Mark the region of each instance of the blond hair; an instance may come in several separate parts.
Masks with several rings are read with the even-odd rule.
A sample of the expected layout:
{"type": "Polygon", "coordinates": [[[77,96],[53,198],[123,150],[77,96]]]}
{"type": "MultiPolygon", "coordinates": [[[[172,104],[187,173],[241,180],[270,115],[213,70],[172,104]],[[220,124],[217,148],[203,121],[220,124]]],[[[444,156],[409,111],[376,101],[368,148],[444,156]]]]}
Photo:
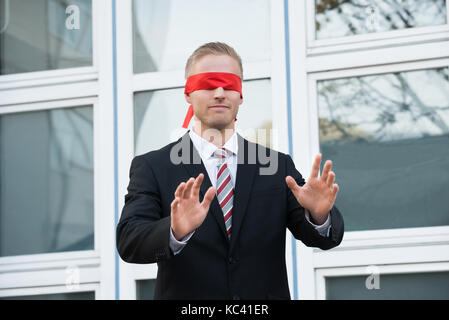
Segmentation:
{"type": "Polygon", "coordinates": [[[200,46],[200,47],[196,49],[188,59],[186,64],[185,71],[185,77],[188,78],[190,70],[193,64],[199,59],[205,56],[210,54],[217,55],[227,55],[233,58],[238,62],[240,69],[241,74],[240,75],[241,79],[243,76],[243,72],[242,61],[240,57],[234,49],[230,46],[224,43],[220,42],[210,42],[200,46]]]}

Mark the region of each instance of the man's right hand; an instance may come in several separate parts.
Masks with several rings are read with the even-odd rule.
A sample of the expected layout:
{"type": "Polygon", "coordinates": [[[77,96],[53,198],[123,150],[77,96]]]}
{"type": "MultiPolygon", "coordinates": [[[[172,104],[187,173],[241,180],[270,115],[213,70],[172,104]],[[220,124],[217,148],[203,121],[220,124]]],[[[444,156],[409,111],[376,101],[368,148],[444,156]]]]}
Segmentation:
{"type": "Polygon", "coordinates": [[[207,191],[202,202],[199,202],[199,192],[201,184],[204,178],[204,174],[200,173],[196,179],[190,178],[187,182],[183,182],[180,184],[175,192],[175,198],[171,204],[171,226],[174,237],[178,240],[180,240],[200,226],[204,220],[208,212],[211,203],[215,195],[216,191],[214,187],[210,187],[207,191]]]}

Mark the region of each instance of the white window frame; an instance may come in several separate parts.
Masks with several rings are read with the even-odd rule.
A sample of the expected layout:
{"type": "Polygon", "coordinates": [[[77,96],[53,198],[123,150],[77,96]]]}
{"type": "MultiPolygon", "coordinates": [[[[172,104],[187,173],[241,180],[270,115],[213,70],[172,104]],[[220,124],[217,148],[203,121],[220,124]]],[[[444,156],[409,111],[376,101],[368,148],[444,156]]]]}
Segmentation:
{"type": "Polygon", "coordinates": [[[88,67],[73,68],[33,72],[0,76],[0,114],[47,110],[89,105],[93,107],[94,183],[94,250],[9,256],[0,258],[0,296],[11,296],[65,292],[73,292],[64,285],[68,275],[65,270],[70,267],[78,267],[80,275],[79,291],[96,291],[96,299],[115,299],[115,241],[114,202],[114,165],[113,89],[112,48],[113,39],[112,24],[112,5],[111,1],[92,0],[92,17],[93,65],[88,67]]]}
{"type": "Polygon", "coordinates": [[[0,297],[16,297],[23,296],[46,295],[64,293],[92,292],[94,292],[94,299],[99,299],[101,296],[101,290],[98,284],[92,283],[94,284],[81,284],[78,286],[69,289],[65,286],[60,286],[38,287],[22,288],[16,289],[0,290],[0,297]]]}
{"type": "MultiPolygon", "coordinates": [[[[379,281],[380,289],[382,289],[382,275],[403,274],[411,274],[430,273],[445,272],[449,271],[449,262],[435,262],[433,263],[401,264],[374,265],[370,265],[342,268],[329,268],[317,269],[315,279],[317,290],[317,295],[316,299],[321,300],[326,300],[326,279],[333,277],[360,276],[366,276],[367,278],[373,275],[373,270],[377,271],[374,275],[379,276],[379,281]]],[[[400,255],[401,249],[395,249],[400,255]]]]}
{"type": "MultiPolygon", "coordinates": [[[[134,155],[134,92],[173,88],[181,88],[185,86],[184,70],[141,73],[133,74],[132,15],[132,1],[117,1],[116,5],[118,34],[117,39],[117,58],[120,63],[117,70],[118,78],[118,118],[120,122],[118,130],[119,178],[119,208],[123,208],[124,202],[124,196],[127,192],[130,165],[134,155]]],[[[273,148],[288,154],[287,106],[286,85],[285,39],[284,34],[284,5],[278,0],[270,0],[270,6],[272,55],[270,61],[255,63],[244,63],[244,80],[255,80],[270,79],[272,88],[272,104],[273,128],[278,138],[273,140],[273,148]]],[[[136,280],[157,279],[157,264],[139,265],[126,263],[120,259],[120,299],[136,299],[136,280]]],[[[291,294],[293,296],[292,248],[290,236],[286,236],[286,262],[291,294]]]]}
{"type": "MultiPolygon", "coordinates": [[[[393,31],[384,33],[363,35],[329,40],[316,41],[312,39],[315,32],[311,23],[314,19],[314,0],[307,0],[307,2],[289,1],[290,41],[290,68],[292,92],[293,154],[296,165],[305,178],[309,176],[314,157],[319,151],[319,136],[316,83],[320,80],[341,78],[355,76],[442,67],[448,66],[449,39],[447,25],[429,28],[441,31],[436,38],[423,33],[426,28],[393,31]]],[[[343,241],[340,246],[329,251],[310,248],[297,241],[298,286],[300,299],[310,299],[323,298],[323,281],[317,281],[317,273],[338,268],[351,274],[356,264],[381,264],[387,253],[392,257],[391,264],[405,264],[435,262],[447,262],[449,258],[441,249],[448,251],[446,247],[449,243],[449,226],[408,228],[346,232],[343,241]],[[423,248],[429,248],[431,253],[427,252],[423,248]]]]}
{"type": "Polygon", "coordinates": [[[104,7],[102,2],[98,0],[92,0],[92,39],[93,43],[92,50],[92,66],[77,67],[71,68],[65,68],[50,70],[37,71],[22,73],[4,75],[0,75],[0,90],[38,86],[44,86],[50,84],[70,83],[88,80],[94,80],[98,79],[99,65],[99,56],[101,53],[101,49],[98,43],[102,39],[101,35],[103,30],[101,15],[104,7]]]}
{"type": "MultiPolygon", "coordinates": [[[[99,276],[98,269],[100,265],[100,256],[98,251],[101,232],[98,211],[99,202],[94,201],[94,249],[90,250],[66,252],[32,254],[28,254],[12,256],[0,257],[0,297],[6,289],[6,291],[28,287],[56,285],[63,285],[67,276],[65,269],[71,266],[80,268],[80,283],[99,281],[99,276]]],[[[94,135],[93,139],[94,151],[94,200],[99,191],[98,176],[100,171],[96,170],[101,162],[99,160],[100,154],[96,152],[99,141],[98,131],[94,125],[99,122],[97,109],[98,107],[98,98],[83,98],[61,101],[39,102],[20,105],[6,106],[0,107],[0,115],[11,114],[16,114],[37,111],[45,111],[68,108],[79,106],[92,106],[94,127],[94,135]]],[[[41,88],[33,90],[43,90],[41,88]]]]}

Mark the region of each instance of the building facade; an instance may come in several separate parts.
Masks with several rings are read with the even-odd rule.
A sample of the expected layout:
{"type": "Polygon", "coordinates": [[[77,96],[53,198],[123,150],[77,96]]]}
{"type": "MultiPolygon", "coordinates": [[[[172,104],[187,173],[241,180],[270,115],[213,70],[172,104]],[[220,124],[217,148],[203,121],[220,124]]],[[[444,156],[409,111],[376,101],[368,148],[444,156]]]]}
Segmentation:
{"type": "Polygon", "coordinates": [[[185,133],[181,126],[188,106],[183,95],[185,61],[196,48],[209,41],[226,42],[235,48],[243,59],[243,98],[236,125],[238,131],[249,139],[292,155],[299,172],[308,177],[315,154],[322,152],[323,158],[332,160],[340,190],[336,203],[345,218],[345,236],[341,245],[329,251],[306,247],[287,234],[286,253],[291,296],[296,299],[449,299],[449,49],[448,0],[237,0],[221,1],[199,0],[0,0],[0,299],[151,299],[158,266],[127,264],[119,259],[115,246],[115,227],[119,219],[129,179],[129,166],[134,156],[159,148],[185,133]]]}

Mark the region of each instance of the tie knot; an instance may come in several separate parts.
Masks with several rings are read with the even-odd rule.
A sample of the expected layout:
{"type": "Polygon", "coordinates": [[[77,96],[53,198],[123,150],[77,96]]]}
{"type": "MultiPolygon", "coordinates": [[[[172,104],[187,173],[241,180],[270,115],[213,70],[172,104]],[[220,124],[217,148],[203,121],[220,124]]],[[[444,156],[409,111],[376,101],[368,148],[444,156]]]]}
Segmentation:
{"type": "Polygon", "coordinates": [[[217,149],[214,153],[214,157],[221,159],[225,159],[229,157],[230,156],[232,152],[231,151],[224,148],[219,148],[221,149],[217,149]]]}

